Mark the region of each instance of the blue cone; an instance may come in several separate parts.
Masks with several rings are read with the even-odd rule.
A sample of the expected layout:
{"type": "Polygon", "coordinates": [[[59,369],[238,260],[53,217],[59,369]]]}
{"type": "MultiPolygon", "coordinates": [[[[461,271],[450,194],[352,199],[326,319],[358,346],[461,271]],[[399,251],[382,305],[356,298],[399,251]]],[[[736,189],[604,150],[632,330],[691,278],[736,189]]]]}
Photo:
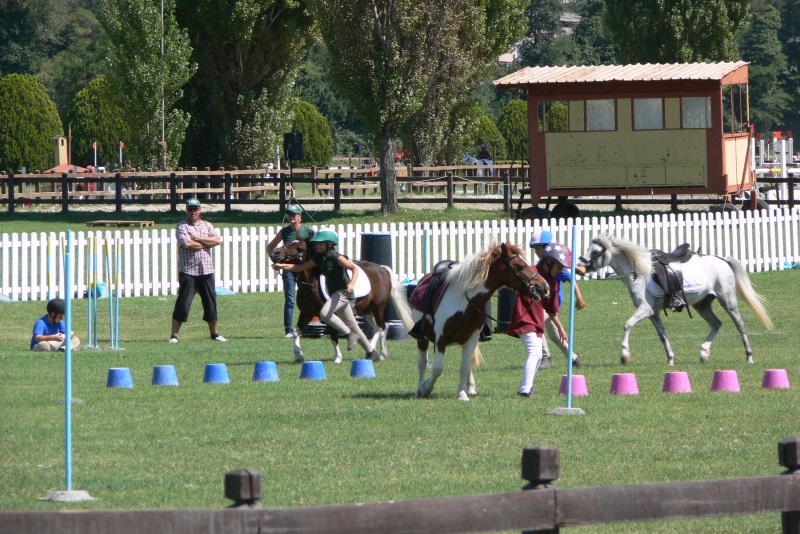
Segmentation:
{"type": "Polygon", "coordinates": [[[360,359],[358,360],[353,360],[351,365],[350,376],[354,378],[376,378],[373,361],[369,359],[360,359]]]}
{"type": "Polygon", "coordinates": [[[134,386],[131,373],[129,368],[109,368],[107,380],[107,387],[116,388],[133,388],[134,386]]]}
{"type": "Polygon", "coordinates": [[[302,364],[300,376],[301,379],[320,380],[325,380],[326,378],[324,367],[322,361],[307,361],[302,364]]]}
{"type": "Polygon", "coordinates": [[[254,371],[252,380],[259,382],[275,382],[279,381],[279,377],[275,361],[260,361],[255,363],[254,371]]]}
{"type": "Polygon", "coordinates": [[[174,365],[163,365],[159,366],[154,366],[151,385],[169,386],[178,386],[179,384],[176,372],[174,365]]]}
{"type": "Polygon", "coordinates": [[[217,363],[215,364],[206,364],[205,369],[203,382],[206,383],[228,384],[230,382],[226,365],[223,363],[217,363]]]}

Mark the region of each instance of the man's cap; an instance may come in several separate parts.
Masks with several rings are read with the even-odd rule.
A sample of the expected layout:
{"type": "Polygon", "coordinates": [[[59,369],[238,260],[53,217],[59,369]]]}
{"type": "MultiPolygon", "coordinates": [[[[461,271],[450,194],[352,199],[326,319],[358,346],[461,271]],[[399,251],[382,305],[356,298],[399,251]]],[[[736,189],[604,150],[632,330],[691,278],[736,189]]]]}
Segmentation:
{"type": "Polygon", "coordinates": [[[196,198],[191,198],[186,201],[186,206],[189,207],[201,207],[201,205],[200,201],[196,198]]]}
{"type": "Polygon", "coordinates": [[[291,204],[293,205],[288,205],[285,210],[286,213],[290,213],[302,215],[302,209],[297,205],[291,204]]]}
{"type": "Polygon", "coordinates": [[[534,233],[530,241],[530,249],[538,246],[545,246],[551,243],[553,238],[552,233],[547,230],[539,230],[534,233]]]}

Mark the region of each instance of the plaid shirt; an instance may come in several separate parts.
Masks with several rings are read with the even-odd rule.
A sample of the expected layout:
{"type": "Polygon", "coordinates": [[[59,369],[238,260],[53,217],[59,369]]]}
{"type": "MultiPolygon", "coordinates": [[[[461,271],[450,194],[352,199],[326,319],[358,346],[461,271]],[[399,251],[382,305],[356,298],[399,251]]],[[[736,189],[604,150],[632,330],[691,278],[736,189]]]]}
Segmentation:
{"type": "Polygon", "coordinates": [[[209,237],[219,235],[211,223],[201,219],[196,225],[189,224],[188,218],[178,223],[176,230],[176,235],[179,247],[178,260],[178,271],[193,276],[197,276],[210,274],[214,272],[212,260],[211,249],[192,250],[184,248],[183,245],[191,240],[194,235],[202,237],[209,237]]]}

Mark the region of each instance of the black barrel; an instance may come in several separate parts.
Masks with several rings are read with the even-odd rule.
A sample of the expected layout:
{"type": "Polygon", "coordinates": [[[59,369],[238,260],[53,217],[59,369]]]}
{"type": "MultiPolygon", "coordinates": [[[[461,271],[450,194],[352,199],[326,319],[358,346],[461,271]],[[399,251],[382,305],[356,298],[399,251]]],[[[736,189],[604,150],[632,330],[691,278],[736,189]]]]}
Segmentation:
{"type": "Polygon", "coordinates": [[[495,330],[496,333],[505,333],[508,329],[517,295],[515,292],[510,289],[505,287],[501,287],[498,292],[498,309],[496,317],[497,323],[495,330]]]}
{"type": "MultiPolygon", "coordinates": [[[[360,259],[393,268],[392,245],[392,235],[389,233],[363,233],[361,236],[361,255],[360,259]]],[[[399,321],[400,318],[390,301],[385,314],[385,321],[399,321]]]]}

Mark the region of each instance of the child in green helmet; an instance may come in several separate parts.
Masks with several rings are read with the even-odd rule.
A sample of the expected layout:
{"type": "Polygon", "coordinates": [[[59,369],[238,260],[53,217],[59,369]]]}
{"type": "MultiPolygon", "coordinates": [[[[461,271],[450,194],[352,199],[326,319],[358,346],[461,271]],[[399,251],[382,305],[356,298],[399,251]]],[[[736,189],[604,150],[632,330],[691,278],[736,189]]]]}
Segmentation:
{"type": "Polygon", "coordinates": [[[321,274],[325,276],[326,289],[330,299],[324,304],[320,313],[320,319],[340,333],[348,338],[348,351],[357,344],[361,345],[367,353],[366,357],[374,361],[379,361],[379,354],[370,345],[357,323],[353,310],[354,290],[360,272],[351,260],[337,251],[338,237],[336,233],[330,230],[322,229],[309,242],[315,246],[315,251],[311,258],[302,264],[291,264],[275,263],[273,268],[286,270],[294,273],[308,270],[318,267],[321,274]]]}

